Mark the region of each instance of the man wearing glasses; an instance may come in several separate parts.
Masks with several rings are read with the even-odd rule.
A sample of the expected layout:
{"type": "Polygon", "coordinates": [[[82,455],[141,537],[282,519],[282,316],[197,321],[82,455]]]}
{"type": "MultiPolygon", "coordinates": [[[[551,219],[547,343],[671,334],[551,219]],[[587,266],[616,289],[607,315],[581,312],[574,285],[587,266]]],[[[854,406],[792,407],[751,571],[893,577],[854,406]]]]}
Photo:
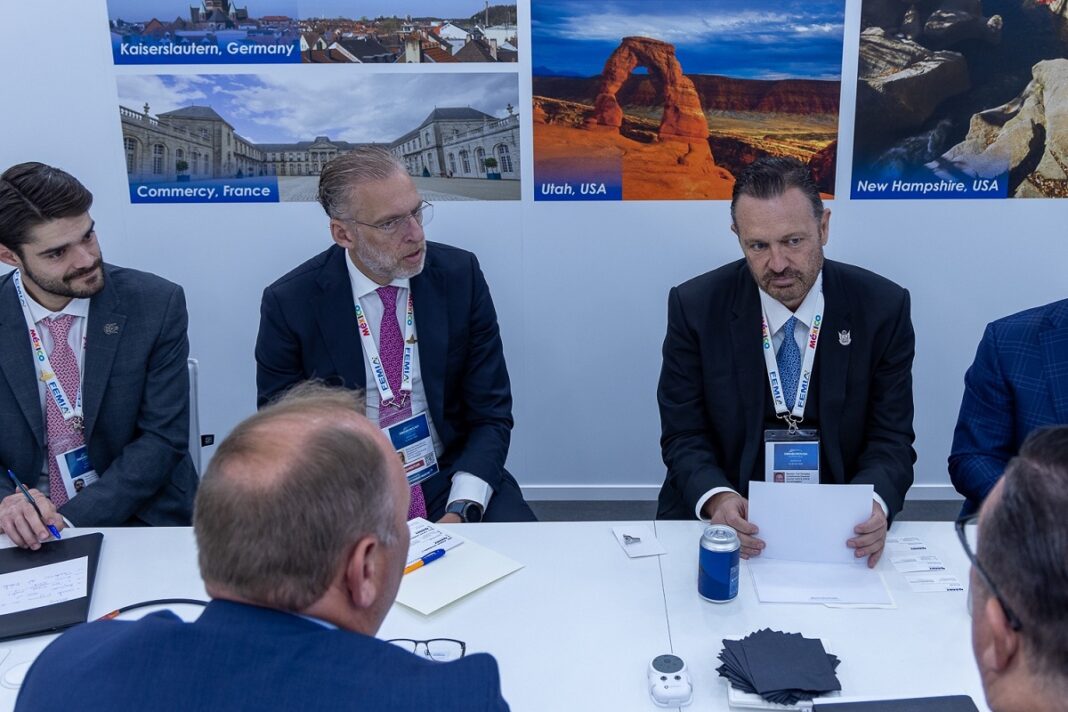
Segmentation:
{"type": "Polygon", "coordinates": [[[313,378],[351,388],[367,389],[366,416],[385,430],[401,458],[413,491],[409,518],[420,516],[443,522],[518,521],[535,519],[514,478],[504,469],[512,426],[510,385],[494,307],[476,257],[467,251],[426,241],[423,228],[433,216],[433,206],[422,199],[402,165],[386,149],[363,146],[328,163],[321,173],[318,198],[327,214],[334,245],[276,281],[263,293],[260,328],[256,347],[258,402],[261,407],[298,382],[313,378]]]}
{"type": "Polygon", "coordinates": [[[200,572],[211,601],[194,623],[185,623],[170,611],[155,612],[137,621],[105,620],[74,628],[50,645],[27,672],[16,710],[151,710],[155,712],[238,709],[261,710],[353,709],[410,712],[506,711],[496,661],[487,654],[464,655],[464,643],[449,639],[380,641],[374,637],[395,599],[408,555],[409,535],[406,519],[410,493],[401,464],[377,425],[360,414],[364,399],[354,391],[305,383],[237,426],[219,447],[204,476],[196,501],[194,524],[200,572]]]}
{"type": "Polygon", "coordinates": [[[973,565],[970,585],[973,647],[988,704],[994,712],[1006,712],[1068,709],[1068,518],[1068,426],[1056,426],[1033,432],[986,499],[978,516],[972,515],[957,521],[958,535],[973,565]]]}

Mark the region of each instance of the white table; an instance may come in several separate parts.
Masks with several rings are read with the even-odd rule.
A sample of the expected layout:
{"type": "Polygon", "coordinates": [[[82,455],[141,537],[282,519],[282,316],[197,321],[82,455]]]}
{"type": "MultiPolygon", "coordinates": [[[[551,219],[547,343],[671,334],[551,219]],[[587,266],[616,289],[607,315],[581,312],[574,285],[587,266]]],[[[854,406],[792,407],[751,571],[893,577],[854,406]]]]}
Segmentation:
{"type": "MultiPolygon", "coordinates": [[[[970,623],[965,592],[915,593],[885,555],[878,566],[897,606],[893,609],[830,608],[819,604],[759,604],[746,562],[742,562],[738,598],[727,604],[712,604],[697,597],[697,555],[702,526],[699,522],[660,522],[655,523],[657,535],[669,553],[662,556],[663,582],[674,652],[686,660],[695,682],[694,710],[727,710],[724,683],[715,671],[722,638],[747,634],[765,627],[822,639],[827,650],[843,660],[837,672],[842,686],[842,699],[875,699],[969,694],[980,709],[987,709],[970,644],[970,623]]],[[[952,523],[901,522],[893,524],[892,535],[919,536],[945,564],[947,571],[967,586],[970,565],[957,539],[952,523]]]]}
{"type": "MultiPolygon", "coordinates": [[[[656,533],[669,552],[661,557],[628,560],[613,539],[611,522],[458,525],[457,531],[524,564],[524,568],[426,618],[397,604],[384,622],[378,637],[452,637],[466,641],[470,652],[491,651],[500,664],[504,696],[516,712],[554,710],[600,710],[650,712],[656,709],[645,690],[645,669],[652,656],[673,651],[687,660],[696,684],[696,698],[689,710],[728,710],[724,691],[714,670],[722,636],[744,634],[766,626],[821,638],[843,661],[839,671],[845,694],[876,697],[969,693],[982,709],[983,697],[969,645],[969,621],[963,594],[915,594],[887,562],[880,564],[899,607],[893,610],[844,610],[815,606],[758,604],[747,571],[743,571],[739,599],[721,606],[703,601],[696,594],[697,547],[702,525],[696,522],[656,522],[656,533]]],[[[197,569],[195,546],[190,528],[106,529],[90,616],[94,618],[126,604],[154,598],[206,597],[197,569]]],[[[903,523],[894,525],[894,533],[919,535],[962,581],[966,581],[967,563],[949,523],[903,523]]],[[[15,664],[33,659],[54,636],[0,643],[12,651],[0,665],[0,675],[15,664]]],[[[0,687],[0,710],[12,710],[17,693],[0,687]]],[[[175,610],[186,619],[196,618],[200,609],[189,607],[175,610]]]]}

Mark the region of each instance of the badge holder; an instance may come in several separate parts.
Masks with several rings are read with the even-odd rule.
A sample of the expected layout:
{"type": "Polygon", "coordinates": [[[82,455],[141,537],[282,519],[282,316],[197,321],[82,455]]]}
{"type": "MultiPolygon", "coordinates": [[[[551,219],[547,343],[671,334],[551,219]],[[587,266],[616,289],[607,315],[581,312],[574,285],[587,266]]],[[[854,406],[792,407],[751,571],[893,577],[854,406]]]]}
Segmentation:
{"type": "Polygon", "coordinates": [[[791,426],[787,429],[767,429],[764,434],[765,450],[765,480],[770,483],[819,484],[820,441],[818,429],[798,428],[794,421],[788,421],[791,426]]]}

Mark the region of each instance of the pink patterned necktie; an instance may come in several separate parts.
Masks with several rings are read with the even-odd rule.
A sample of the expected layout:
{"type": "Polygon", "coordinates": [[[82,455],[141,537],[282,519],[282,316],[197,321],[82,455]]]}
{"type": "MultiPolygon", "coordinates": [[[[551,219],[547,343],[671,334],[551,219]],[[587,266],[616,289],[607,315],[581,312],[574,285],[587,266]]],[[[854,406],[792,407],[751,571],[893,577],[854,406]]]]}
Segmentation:
{"type": "MultiPolygon", "coordinates": [[[[400,389],[404,346],[404,342],[397,317],[396,310],[398,287],[390,285],[376,289],[383,306],[383,314],[379,331],[379,353],[386,376],[395,399],[399,400],[402,396],[400,389]]],[[[379,426],[384,428],[410,417],[412,413],[410,397],[405,396],[404,404],[400,408],[384,403],[379,403],[379,426]]],[[[426,517],[427,513],[423,492],[420,484],[411,486],[411,499],[407,518],[426,517]]]]}
{"type": "MultiPolygon", "coordinates": [[[[46,430],[48,450],[49,497],[57,509],[69,501],[57,463],[57,457],[63,453],[84,445],[84,432],[73,427],[71,421],[65,420],[52,395],[46,392],[45,401],[46,430]]],[[[53,345],[48,359],[61,385],[72,405],[77,400],[80,383],[79,370],[75,354],[68,343],[68,336],[74,319],[73,315],[65,314],[55,318],[46,318],[53,345]]]]}

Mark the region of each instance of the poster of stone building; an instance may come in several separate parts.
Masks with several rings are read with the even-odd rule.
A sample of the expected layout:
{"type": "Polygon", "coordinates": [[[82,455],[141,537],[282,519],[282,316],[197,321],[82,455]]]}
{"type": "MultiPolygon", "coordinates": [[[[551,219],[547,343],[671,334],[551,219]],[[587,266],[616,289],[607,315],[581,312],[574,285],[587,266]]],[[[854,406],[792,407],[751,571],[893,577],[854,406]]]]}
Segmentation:
{"type": "Polygon", "coordinates": [[[356,83],[333,71],[303,78],[299,83],[274,74],[209,75],[127,75],[117,77],[119,112],[132,203],[206,203],[314,201],[322,165],[358,145],[373,144],[388,149],[403,163],[426,200],[518,200],[521,194],[517,74],[509,73],[366,74],[356,83]]]}
{"type": "Polygon", "coordinates": [[[851,195],[854,199],[947,199],[1068,196],[1068,6],[1061,0],[923,0],[910,4],[892,0],[863,0],[859,54],[855,141],[851,195]]]}
{"type": "Polygon", "coordinates": [[[812,167],[823,193],[834,194],[845,0],[678,0],[668,3],[650,3],[643,0],[531,0],[535,200],[640,200],[729,199],[736,173],[761,155],[794,155],[812,167]]]}

